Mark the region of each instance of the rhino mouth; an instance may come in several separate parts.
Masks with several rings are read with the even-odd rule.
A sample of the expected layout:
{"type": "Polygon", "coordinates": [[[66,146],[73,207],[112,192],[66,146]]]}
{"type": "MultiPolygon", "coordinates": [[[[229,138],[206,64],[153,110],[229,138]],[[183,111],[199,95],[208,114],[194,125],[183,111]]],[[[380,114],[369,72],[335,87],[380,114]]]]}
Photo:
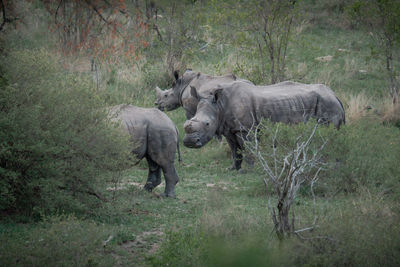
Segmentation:
{"type": "Polygon", "coordinates": [[[180,106],[173,104],[168,104],[161,107],[167,111],[171,111],[174,110],[178,107],[180,106]]]}
{"type": "Polygon", "coordinates": [[[202,147],[205,143],[201,141],[199,134],[195,133],[191,134],[186,134],[183,140],[183,144],[187,147],[192,148],[198,148],[202,147]]]}

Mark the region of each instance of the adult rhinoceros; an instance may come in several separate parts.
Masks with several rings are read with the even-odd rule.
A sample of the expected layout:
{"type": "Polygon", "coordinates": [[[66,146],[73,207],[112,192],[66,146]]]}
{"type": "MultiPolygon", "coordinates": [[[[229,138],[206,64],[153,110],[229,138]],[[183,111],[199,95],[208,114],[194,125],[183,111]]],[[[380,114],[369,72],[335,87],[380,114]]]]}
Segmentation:
{"type": "Polygon", "coordinates": [[[149,171],[147,181],[144,188],[148,191],[152,191],[157,186],[161,183],[161,168],[163,172],[166,184],[163,196],[172,197],[176,196],[174,190],[175,186],[179,179],[174,166],[175,155],[177,148],[180,160],[178,136],[178,132],[175,125],[166,114],[154,108],[142,108],[129,105],[119,105],[110,108],[110,115],[114,121],[120,121],[124,129],[130,134],[131,140],[133,146],[132,151],[140,161],[145,157],[148,163],[149,171]]]}
{"type": "Polygon", "coordinates": [[[200,97],[195,87],[190,88],[192,95],[198,99],[197,112],[193,118],[185,122],[184,129],[186,134],[183,141],[185,146],[193,148],[199,148],[203,146],[216,134],[225,136],[231,149],[234,162],[230,169],[241,169],[242,156],[240,152],[243,148],[243,139],[250,128],[260,122],[262,118],[267,118],[274,122],[295,123],[306,121],[311,117],[316,119],[321,123],[333,123],[338,128],[345,120],[345,114],[341,102],[327,86],[320,84],[304,84],[287,81],[269,86],[257,86],[241,82],[235,82],[218,86],[209,97],[200,97]]]}
{"type": "Polygon", "coordinates": [[[210,93],[211,89],[215,88],[218,84],[227,83],[235,81],[241,81],[253,84],[246,80],[238,79],[232,74],[221,76],[212,76],[195,72],[191,70],[187,70],[180,78],[176,71],[174,72],[175,80],[172,88],[163,91],[158,87],[156,87],[157,99],[155,103],[160,110],[166,110],[168,111],[176,109],[181,106],[185,109],[187,119],[192,118],[196,112],[198,102],[197,98],[193,97],[190,92],[190,86],[197,88],[197,92],[201,95],[205,96],[210,93]]]}

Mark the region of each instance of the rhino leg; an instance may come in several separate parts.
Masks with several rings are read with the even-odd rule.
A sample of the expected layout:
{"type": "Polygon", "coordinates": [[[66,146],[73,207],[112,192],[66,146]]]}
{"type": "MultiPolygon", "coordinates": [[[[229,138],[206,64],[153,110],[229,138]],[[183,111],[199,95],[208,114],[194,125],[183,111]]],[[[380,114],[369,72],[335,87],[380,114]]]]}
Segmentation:
{"type": "Polygon", "coordinates": [[[233,162],[231,166],[227,169],[232,170],[239,170],[241,167],[243,157],[239,150],[239,145],[234,141],[236,140],[231,140],[234,138],[226,137],[227,140],[231,150],[233,162]]]}
{"type": "Polygon", "coordinates": [[[166,184],[165,188],[165,192],[161,196],[176,198],[176,195],[174,191],[175,185],[178,183],[179,179],[179,178],[176,171],[174,166],[172,162],[171,164],[165,167],[163,167],[163,171],[166,184]]]}
{"type": "Polygon", "coordinates": [[[161,183],[161,169],[159,165],[155,162],[148,156],[146,156],[146,157],[148,164],[149,169],[148,178],[146,183],[144,187],[144,189],[150,192],[161,183]]]}

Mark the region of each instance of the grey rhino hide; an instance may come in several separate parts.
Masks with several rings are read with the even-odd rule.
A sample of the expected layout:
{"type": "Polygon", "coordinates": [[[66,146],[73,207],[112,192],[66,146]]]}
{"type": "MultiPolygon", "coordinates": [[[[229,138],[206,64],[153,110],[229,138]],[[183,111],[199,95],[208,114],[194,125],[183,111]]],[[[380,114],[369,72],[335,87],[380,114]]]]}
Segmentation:
{"type": "Polygon", "coordinates": [[[198,99],[190,94],[190,87],[195,87],[200,95],[205,97],[210,94],[215,87],[219,84],[232,82],[235,81],[241,81],[252,84],[250,81],[239,79],[232,74],[221,76],[212,76],[198,72],[187,70],[182,76],[177,78],[173,87],[165,91],[157,91],[157,99],[156,103],[160,110],[172,110],[182,106],[185,110],[187,119],[191,118],[195,115],[198,103],[198,99]]]}
{"type": "Polygon", "coordinates": [[[132,145],[132,152],[136,155],[139,160],[144,158],[148,161],[149,172],[147,181],[145,187],[146,190],[151,191],[161,183],[161,169],[163,172],[166,183],[164,196],[175,197],[174,188],[179,179],[174,166],[176,149],[178,148],[178,132],[175,125],[167,115],[155,108],[142,108],[129,105],[117,105],[109,109],[109,113],[113,121],[120,121],[123,129],[129,133],[132,145]]]}
{"type": "Polygon", "coordinates": [[[232,155],[235,161],[231,168],[240,169],[241,165],[241,156],[237,151],[243,149],[243,138],[247,131],[254,125],[260,123],[262,118],[267,118],[274,122],[295,123],[306,121],[311,117],[316,119],[321,123],[333,123],[336,128],[345,123],[345,114],[342,104],[330,88],[321,84],[304,84],[288,81],[268,86],[257,86],[241,82],[235,82],[221,85],[216,89],[214,89],[214,97],[204,98],[200,100],[196,115],[192,119],[185,122],[185,132],[184,145],[191,147],[196,147],[204,146],[210,139],[203,136],[210,136],[205,127],[205,120],[210,125],[206,126],[212,131],[217,131],[212,134],[221,134],[225,136],[232,150],[232,155]]]}

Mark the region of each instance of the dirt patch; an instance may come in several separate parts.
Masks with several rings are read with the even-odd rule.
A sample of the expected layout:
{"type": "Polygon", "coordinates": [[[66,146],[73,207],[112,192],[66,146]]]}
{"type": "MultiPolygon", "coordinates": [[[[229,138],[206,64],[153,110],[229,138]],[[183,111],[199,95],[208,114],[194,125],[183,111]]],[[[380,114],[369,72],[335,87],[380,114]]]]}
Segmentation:
{"type": "Polygon", "coordinates": [[[124,190],[128,188],[130,186],[134,186],[139,188],[143,188],[143,185],[139,183],[135,182],[124,182],[120,183],[115,186],[111,186],[106,188],[107,191],[115,191],[124,190]]]}

